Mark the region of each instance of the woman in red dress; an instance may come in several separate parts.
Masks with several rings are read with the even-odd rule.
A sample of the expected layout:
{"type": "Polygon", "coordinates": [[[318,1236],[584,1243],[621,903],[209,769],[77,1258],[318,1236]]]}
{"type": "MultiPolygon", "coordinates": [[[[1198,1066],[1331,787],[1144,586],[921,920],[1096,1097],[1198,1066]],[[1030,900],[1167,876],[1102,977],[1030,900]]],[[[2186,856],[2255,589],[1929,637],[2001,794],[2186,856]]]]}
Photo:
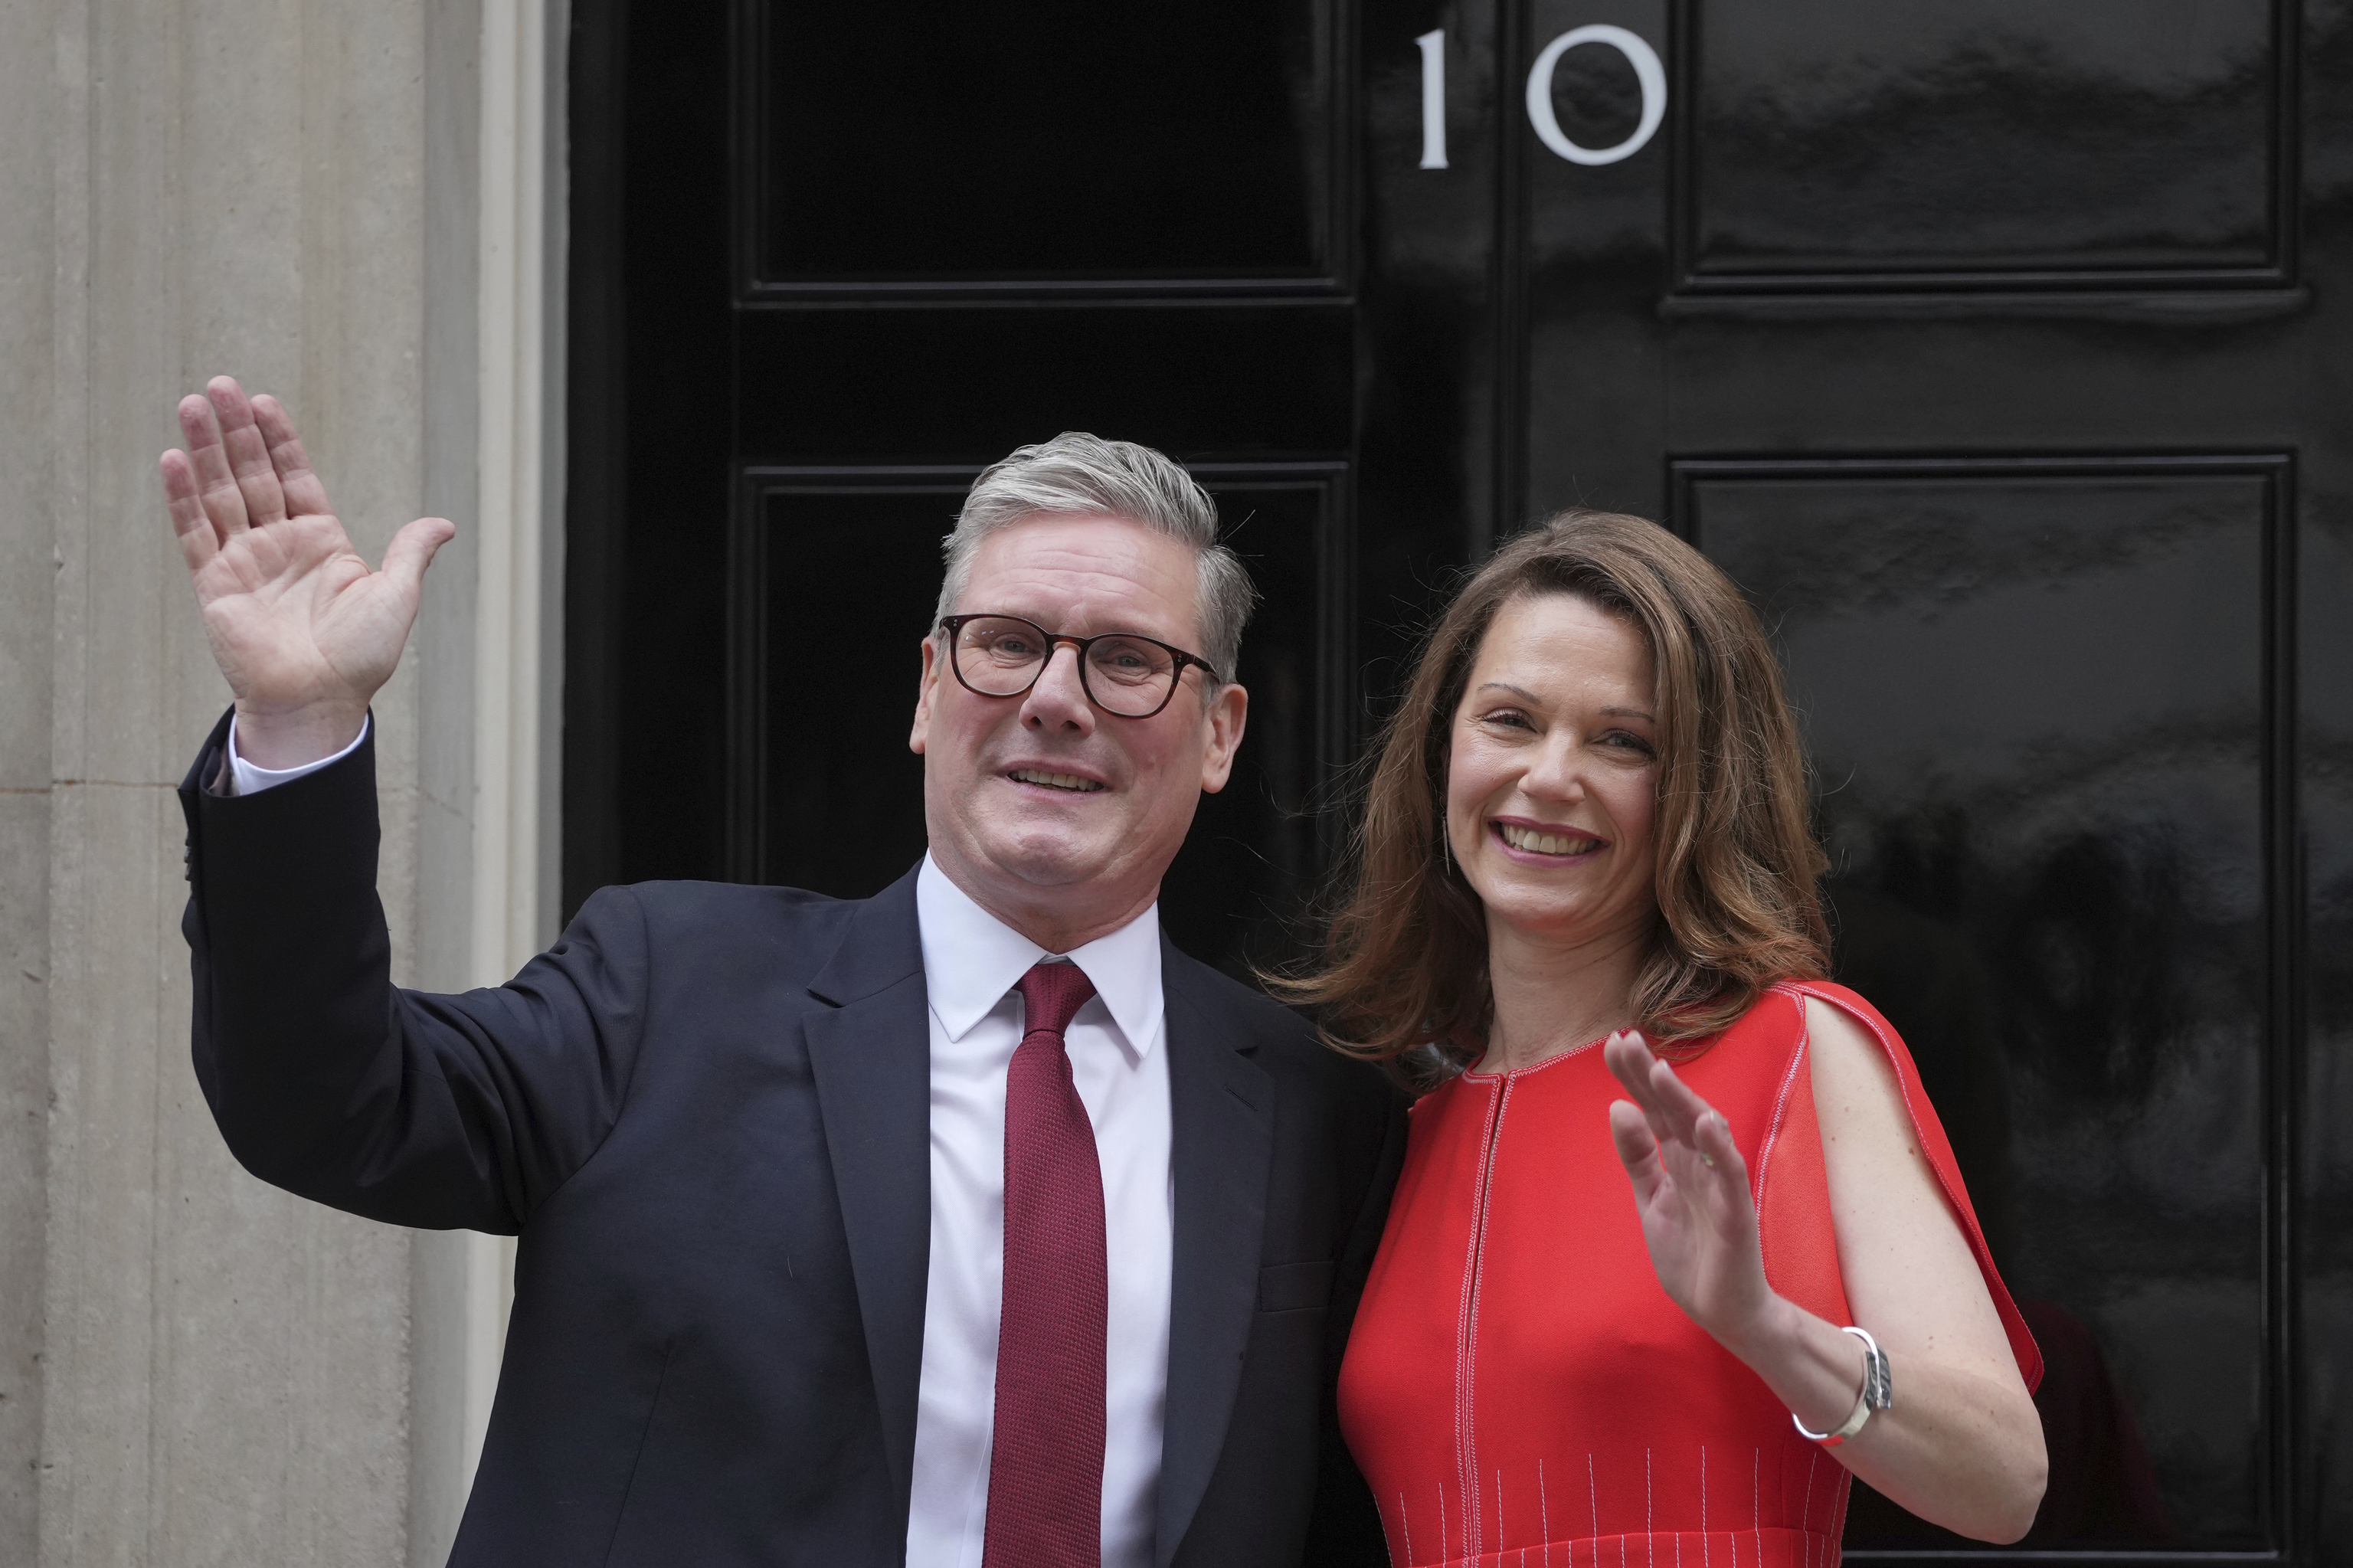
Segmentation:
{"type": "Polygon", "coordinates": [[[1944,1136],[1900,1038],[1862,997],[1829,982],[1802,756],[1770,647],[1736,588],[1692,547],[1641,518],[1570,513],[1511,542],[1467,584],[1436,629],[1381,747],[1367,800],[1353,895],[1336,917],[1325,966],[1290,989],[1324,1006],[1335,1043],[1437,1082],[1414,1106],[1407,1160],[1342,1368],[1341,1427],[1379,1506],[1393,1563],[1760,1568],[1837,1563],[1850,1473],[1918,1515],[1972,1537],[2008,1542],[2030,1528],[2043,1488],[2046,1452],[2031,1393],[2041,1359],[1991,1262],[1944,1136]]]}

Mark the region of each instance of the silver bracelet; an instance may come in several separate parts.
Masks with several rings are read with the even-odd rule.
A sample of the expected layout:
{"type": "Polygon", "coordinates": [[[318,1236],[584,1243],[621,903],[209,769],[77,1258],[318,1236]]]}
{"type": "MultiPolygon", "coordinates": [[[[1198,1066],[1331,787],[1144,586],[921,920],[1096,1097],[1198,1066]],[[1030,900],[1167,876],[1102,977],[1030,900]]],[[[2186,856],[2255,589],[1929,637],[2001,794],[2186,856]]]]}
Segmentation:
{"type": "Polygon", "coordinates": [[[1893,1404],[1891,1374],[1887,1358],[1873,1336],[1865,1330],[1850,1324],[1841,1330],[1861,1339],[1865,1348],[1862,1386],[1855,1406],[1846,1422],[1832,1433],[1817,1433],[1807,1428],[1792,1411],[1792,1424],[1801,1436],[1826,1447],[1838,1446],[1860,1432],[1874,1411],[1889,1409],[1893,1404]]]}

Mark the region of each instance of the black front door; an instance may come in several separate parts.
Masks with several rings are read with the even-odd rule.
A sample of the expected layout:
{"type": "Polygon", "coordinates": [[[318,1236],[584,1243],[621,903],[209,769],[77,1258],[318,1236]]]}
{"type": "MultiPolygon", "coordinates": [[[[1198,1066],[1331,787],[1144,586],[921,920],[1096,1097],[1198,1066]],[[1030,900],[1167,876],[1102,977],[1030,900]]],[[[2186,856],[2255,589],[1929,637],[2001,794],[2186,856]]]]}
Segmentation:
{"type": "Polygon", "coordinates": [[[575,111],[576,302],[572,695],[567,704],[567,894],[645,874],[725,874],[862,896],[901,874],[923,852],[919,762],[905,747],[919,654],[939,579],[939,545],[977,470],[1016,447],[1071,429],[1141,440],[1182,457],[1204,480],[1267,596],[1241,656],[1252,740],[1236,779],[1205,805],[1163,914],[1187,948],[1232,967],[1271,944],[1321,855],[1310,805],[1355,742],[1356,186],[1351,39],[1326,5],[1252,2],[1123,10],[1079,5],[872,10],[752,4],[690,17],[645,8],[583,24],[575,111]]]}
{"type": "MultiPolygon", "coordinates": [[[[1335,839],[1329,804],[1451,568],[1524,521],[1577,503],[1664,518],[1727,566],[1775,628],[1810,729],[1834,873],[1841,969],[1906,1033],[2045,1353],[2053,1487],[2027,1552],[2321,1562],[2353,1558],[2353,1449],[2340,1434],[2353,1325],[2353,437],[2331,397],[2347,323],[2353,42],[2343,5],[2260,0],[1181,0],[1155,6],[839,7],[743,0],[727,7],[582,6],[573,50],[573,262],[565,858],[567,903],[614,879],[717,874],[867,894],[921,853],[918,762],[903,748],[917,656],[958,493],[986,461],[1067,428],[1150,442],[1197,468],[1268,597],[1244,648],[1251,728],[1234,785],[1206,805],[1164,901],[1176,939],[1231,969],[1275,954],[1335,839]]],[[[1859,1495],[1848,1531],[1855,1553],[1975,1551],[1859,1495]]]]}

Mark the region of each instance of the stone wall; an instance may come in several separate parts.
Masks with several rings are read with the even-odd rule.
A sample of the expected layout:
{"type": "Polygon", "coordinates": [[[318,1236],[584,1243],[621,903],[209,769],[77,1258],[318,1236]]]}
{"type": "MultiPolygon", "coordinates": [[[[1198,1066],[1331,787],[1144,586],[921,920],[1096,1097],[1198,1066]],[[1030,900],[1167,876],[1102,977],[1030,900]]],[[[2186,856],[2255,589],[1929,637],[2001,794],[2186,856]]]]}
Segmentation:
{"type": "Polygon", "coordinates": [[[478,835],[476,649],[484,618],[475,595],[479,540],[481,9],[467,0],[0,0],[0,1564],[300,1565],[439,1562],[463,1494],[467,1427],[482,1407],[479,1244],[355,1221],[270,1189],[237,1168],[211,1125],[190,1067],[178,778],[226,702],[160,503],[154,457],[175,440],[174,400],[224,370],[286,401],[353,535],[372,558],[411,515],[450,515],[461,532],[430,573],[421,641],[378,705],[385,902],[402,980],[450,988],[476,978],[468,853],[478,835]]]}

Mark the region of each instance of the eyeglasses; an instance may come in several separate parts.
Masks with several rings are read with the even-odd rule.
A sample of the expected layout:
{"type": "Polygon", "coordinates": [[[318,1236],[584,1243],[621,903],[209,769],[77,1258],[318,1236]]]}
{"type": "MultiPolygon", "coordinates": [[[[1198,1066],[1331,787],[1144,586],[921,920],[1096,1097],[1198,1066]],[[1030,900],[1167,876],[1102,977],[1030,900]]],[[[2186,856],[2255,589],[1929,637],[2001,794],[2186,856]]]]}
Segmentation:
{"type": "Polygon", "coordinates": [[[1113,632],[1084,637],[1050,633],[1029,620],[1004,615],[980,614],[944,617],[937,625],[947,640],[951,665],[961,685],[979,695],[1000,698],[1021,696],[1034,686],[1060,644],[1073,646],[1082,688],[1093,705],[1114,715],[1142,719],[1159,713],[1171,700],[1187,665],[1198,667],[1211,684],[1220,678],[1201,657],[1137,633],[1113,632]]]}

